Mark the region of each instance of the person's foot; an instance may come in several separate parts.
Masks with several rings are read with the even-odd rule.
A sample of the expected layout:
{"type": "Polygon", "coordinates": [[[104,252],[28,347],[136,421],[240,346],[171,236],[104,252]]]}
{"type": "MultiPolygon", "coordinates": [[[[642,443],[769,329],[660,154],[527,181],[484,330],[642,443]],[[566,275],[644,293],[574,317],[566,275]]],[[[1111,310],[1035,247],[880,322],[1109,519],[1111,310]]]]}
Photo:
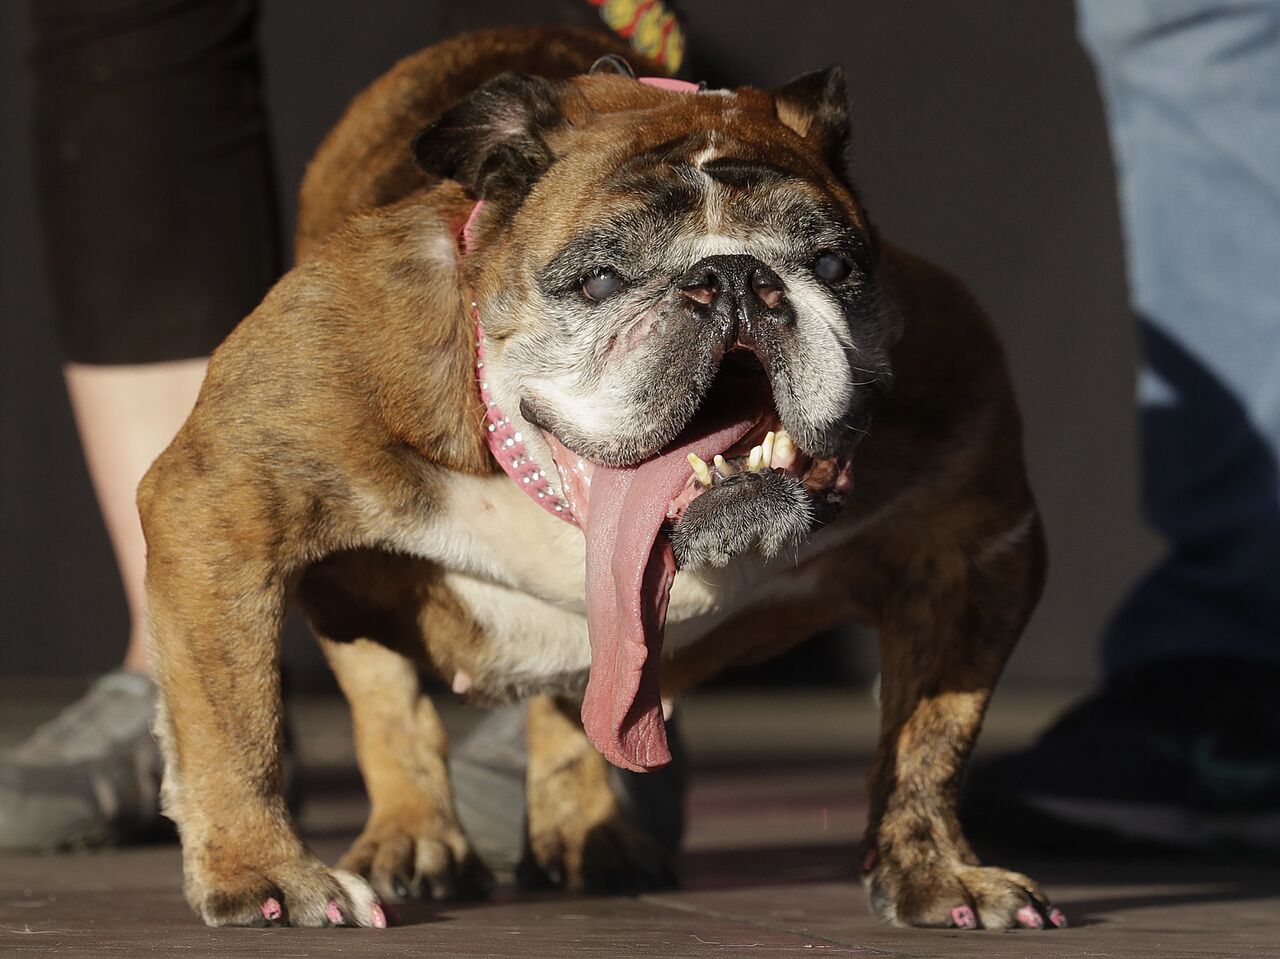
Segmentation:
{"type": "Polygon", "coordinates": [[[33,733],[22,743],[0,755],[0,850],[53,851],[119,844],[172,834],[172,825],[159,814],[159,790],[164,763],[149,729],[157,696],[153,681],[143,674],[118,670],[99,678],[87,693],[33,733]]]}
{"type": "Polygon", "coordinates": [[[1280,848],[1280,668],[1232,661],[1182,659],[1113,679],[1099,692],[1070,709],[1029,749],[973,765],[963,789],[961,811],[965,826],[974,838],[1064,848],[1086,842],[1134,842],[1181,848],[1235,847],[1280,848]]]}

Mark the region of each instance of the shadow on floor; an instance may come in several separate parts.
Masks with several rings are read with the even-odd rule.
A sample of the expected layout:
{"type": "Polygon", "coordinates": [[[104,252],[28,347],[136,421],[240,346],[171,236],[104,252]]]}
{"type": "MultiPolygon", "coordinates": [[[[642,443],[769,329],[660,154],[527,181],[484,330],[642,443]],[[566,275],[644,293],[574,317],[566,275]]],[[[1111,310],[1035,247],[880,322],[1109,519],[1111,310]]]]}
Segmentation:
{"type": "MultiPolygon", "coordinates": [[[[1035,877],[1069,915],[1075,927],[1107,924],[1112,914],[1196,904],[1245,903],[1280,897],[1280,858],[1240,854],[1193,855],[1156,850],[1149,847],[1078,848],[1075,854],[1024,849],[979,847],[983,861],[1022,871],[1035,877]]],[[[681,856],[682,890],[689,892],[716,892],[837,883],[859,883],[857,846],[846,842],[796,842],[690,849],[681,856]]],[[[362,800],[363,792],[358,772],[348,765],[308,767],[301,776],[303,795],[320,805],[337,799],[362,800]]],[[[308,841],[344,845],[355,837],[354,827],[331,823],[305,830],[308,841]]],[[[436,904],[418,903],[400,906],[402,925],[447,921],[436,904]]],[[[564,902],[563,893],[524,892],[509,888],[498,891],[500,901],[528,901],[551,897],[564,902]]],[[[716,763],[718,774],[738,770],[739,762],[716,763]]],[[[810,757],[794,757],[793,764],[800,768],[816,761],[810,757]]],[[[451,903],[448,911],[471,908],[475,903],[451,903]]]]}
{"type": "MultiPolygon", "coordinates": [[[[1075,926],[1105,923],[1109,913],[1192,904],[1242,902],[1280,897],[1280,869],[1275,858],[1245,854],[1193,855],[1147,851],[1136,858],[1100,857],[1085,859],[1011,859],[1003,857],[986,860],[1032,874],[1051,894],[1074,887],[1088,887],[1085,899],[1067,892],[1055,895],[1056,904],[1068,912],[1075,926]]],[[[690,891],[724,891],[758,887],[858,881],[856,847],[850,844],[784,844],[749,848],[703,849],[683,854],[683,889],[690,891]]]]}
{"type": "Polygon", "coordinates": [[[858,881],[856,845],[848,844],[780,844],[737,848],[717,848],[686,851],[681,857],[682,889],[696,891],[739,889],[765,886],[858,881]]]}
{"type": "Polygon", "coordinates": [[[1193,904],[1236,903],[1273,898],[1280,895],[1280,865],[1274,857],[1236,853],[1197,856],[1179,853],[1147,851],[1138,858],[1101,857],[1067,860],[1046,860],[1032,866],[1037,879],[1048,888],[1088,887],[1087,898],[1066,897],[1060,904],[1077,921],[1105,921],[1108,913],[1193,904]]]}

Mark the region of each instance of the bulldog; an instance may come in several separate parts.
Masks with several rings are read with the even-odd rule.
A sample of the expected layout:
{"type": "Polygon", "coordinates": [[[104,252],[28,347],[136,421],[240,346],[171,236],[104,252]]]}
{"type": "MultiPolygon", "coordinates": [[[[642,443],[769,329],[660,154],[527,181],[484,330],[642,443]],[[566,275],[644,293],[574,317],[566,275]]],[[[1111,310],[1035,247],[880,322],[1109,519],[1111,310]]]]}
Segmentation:
{"type": "Polygon", "coordinates": [[[1039,596],[1045,565],[1042,528],[1024,470],[1019,417],[998,339],[959,281],[882,239],[871,225],[845,170],[849,112],[840,70],[813,73],[776,90],[714,89],[632,75],[615,40],[587,31],[504,30],[459,37],[406,58],[359,96],[320,148],[302,184],[296,265],[215,353],[195,411],[140,486],[155,664],[164,699],[157,726],[168,763],[163,802],[182,833],[186,897],[208,925],[386,925],[381,903],[408,889],[469,889],[480,870],[451,803],[446,737],[419,676],[434,673],[459,693],[485,701],[529,698],[527,817],[530,854],[572,888],[590,888],[584,845],[604,833],[639,887],[662,882],[661,850],[629,821],[608,786],[608,764],[643,772],[669,762],[663,706],[730,663],[767,657],[843,620],[857,619],[877,629],[882,650],[881,725],[861,867],[875,913],[892,924],[958,928],[1045,928],[1065,922],[1031,878],[979,863],[956,822],[956,790],[995,681],[1039,596]],[[371,810],[366,827],[337,869],[320,862],[299,839],[282,794],[279,640],[289,603],[301,605],[349,701],[371,810]]]}

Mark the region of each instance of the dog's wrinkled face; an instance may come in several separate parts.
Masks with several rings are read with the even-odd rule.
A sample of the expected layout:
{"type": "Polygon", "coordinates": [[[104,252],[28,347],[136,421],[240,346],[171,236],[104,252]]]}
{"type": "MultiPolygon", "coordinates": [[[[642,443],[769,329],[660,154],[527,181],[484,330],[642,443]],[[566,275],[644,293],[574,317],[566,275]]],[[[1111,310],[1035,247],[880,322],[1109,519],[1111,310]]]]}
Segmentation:
{"type": "Polygon", "coordinates": [[[646,770],[669,761],[659,696],[663,632],[676,570],[722,565],[753,551],[768,559],[800,543],[837,510],[851,484],[849,460],[887,378],[891,326],[877,303],[872,236],[840,174],[848,124],[843,80],[833,71],[801,79],[779,91],[673,92],[620,76],[591,76],[556,82],[509,74],[488,83],[419,136],[414,151],[425,170],[455,179],[484,202],[462,272],[477,302],[486,338],[485,378],[490,396],[511,420],[539,463],[555,462],[564,503],[585,531],[587,626],[593,655],[581,714],[587,734],[604,756],[624,768],[646,770]]]}
{"type": "Polygon", "coordinates": [[[487,203],[477,228],[477,250],[468,268],[489,344],[488,381],[502,408],[540,429],[556,460],[565,497],[582,521],[589,507],[591,474],[599,467],[624,467],[679,453],[685,481],[668,504],[667,517],[680,566],[719,565],[753,547],[769,555],[807,535],[815,520],[828,519],[849,487],[849,457],[888,378],[887,353],[891,331],[876,302],[873,239],[840,171],[847,132],[846,94],[838,71],[805,78],[773,94],[752,90],[682,93],[659,90],[616,75],[555,82],[510,74],[493,81],[423,134],[414,148],[427,170],[458,179],[487,203]],[[701,435],[714,437],[704,456],[684,448],[701,435]]]}

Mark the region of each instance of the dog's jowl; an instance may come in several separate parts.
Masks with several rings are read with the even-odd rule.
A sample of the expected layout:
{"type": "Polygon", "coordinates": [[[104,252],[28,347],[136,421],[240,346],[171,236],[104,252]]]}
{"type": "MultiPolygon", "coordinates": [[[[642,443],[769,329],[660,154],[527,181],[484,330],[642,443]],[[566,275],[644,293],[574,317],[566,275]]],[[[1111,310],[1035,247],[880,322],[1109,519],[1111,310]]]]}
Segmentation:
{"type": "Polygon", "coordinates": [[[776,90],[710,90],[589,67],[605,53],[626,53],[595,33],[512,30],[461,37],[405,59],[359,97],[319,150],[303,183],[297,265],[216,352],[196,410],[140,488],[167,771],[165,806],[182,831],[187,899],[208,924],[383,925],[385,899],[482,891],[486,877],[453,810],[444,732],[418,677],[432,672],[479,702],[535,697],[529,708],[528,849],[544,873],[589,889],[599,878],[583,865],[587,837],[608,832],[630,889],[669,881],[666,852],[632,823],[610,791],[607,763],[643,772],[670,761],[662,706],[731,662],[774,654],[835,623],[855,618],[878,629],[883,654],[882,723],[863,866],[875,912],[891,923],[955,928],[1058,925],[1062,918],[1028,877],[979,864],[955,821],[956,788],[994,682],[1039,596],[1044,568],[1042,531],[1022,463],[1019,420],[998,341],[959,282],[880,238],[859,205],[844,164],[849,122],[842,74],[820,71],[776,90]],[[298,838],[282,795],[279,636],[289,603],[304,609],[350,702],[372,814],[338,869],[318,861],[298,838]]]}

